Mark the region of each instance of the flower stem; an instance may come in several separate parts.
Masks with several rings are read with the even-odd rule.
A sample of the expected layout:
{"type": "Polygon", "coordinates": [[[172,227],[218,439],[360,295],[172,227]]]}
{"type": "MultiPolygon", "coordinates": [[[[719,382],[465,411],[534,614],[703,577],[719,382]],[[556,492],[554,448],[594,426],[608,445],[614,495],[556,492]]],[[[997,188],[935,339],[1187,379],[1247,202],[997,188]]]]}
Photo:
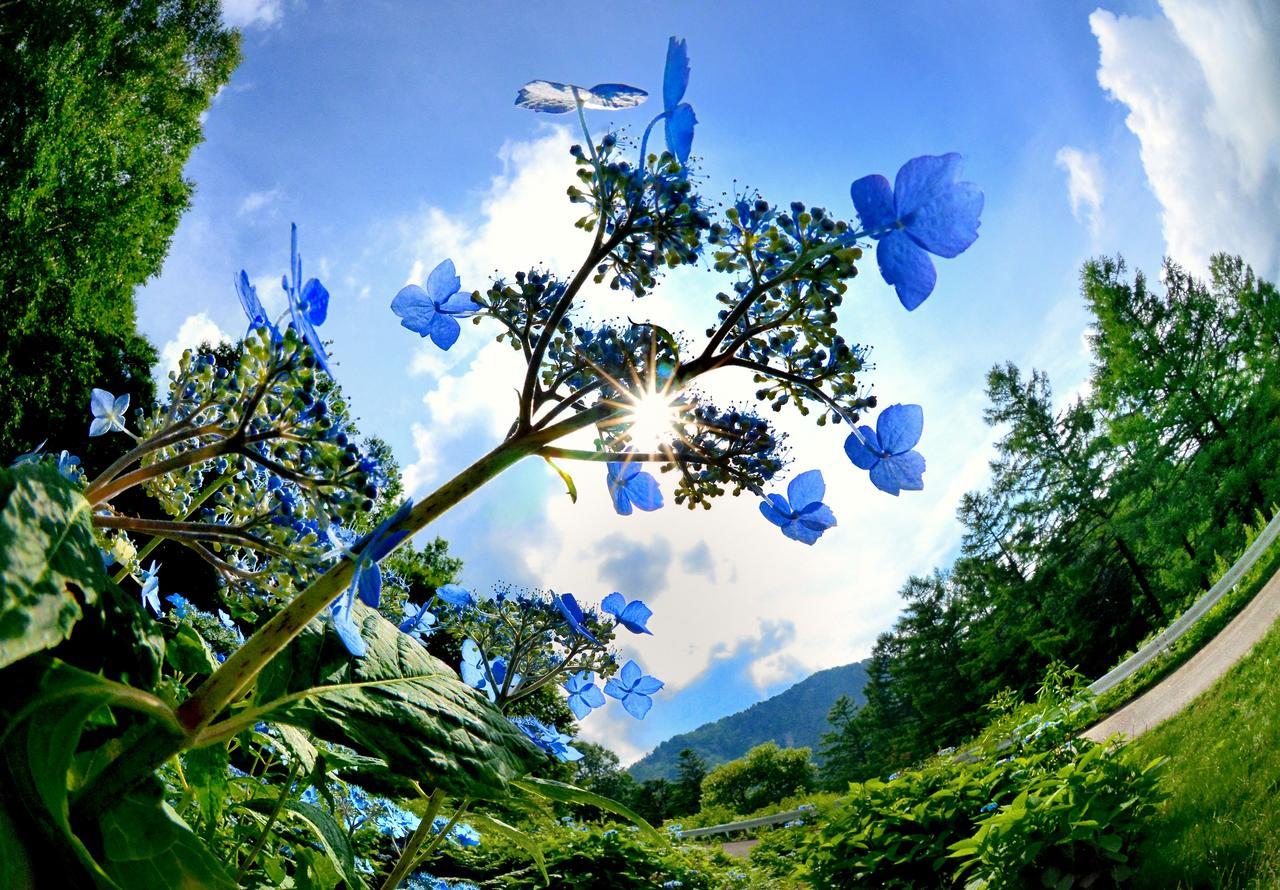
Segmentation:
{"type": "Polygon", "coordinates": [[[292,787],[302,761],[295,757],[293,764],[272,810],[255,845],[250,852],[246,860],[240,866],[236,875],[236,883],[239,884],[245,873],[265,846],[271,831],[292,792],[292,787]]]}
{"type": "Polygon", "coordinates": [[[393,870],[382,885],[381,890],[395,890],[410,871],[417,857],[418,852],[431,834],[434,820],[444,802],[445,792],[441,789],[435,789],[428,799],[428,805],[419,825],[412,834],[393,870]]]}

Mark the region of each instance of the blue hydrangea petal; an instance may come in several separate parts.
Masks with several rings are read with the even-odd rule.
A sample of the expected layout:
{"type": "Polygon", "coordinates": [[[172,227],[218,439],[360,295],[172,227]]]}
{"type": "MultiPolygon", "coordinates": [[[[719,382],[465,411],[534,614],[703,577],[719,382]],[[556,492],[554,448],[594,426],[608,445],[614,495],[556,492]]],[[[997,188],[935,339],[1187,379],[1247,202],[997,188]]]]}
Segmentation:
{"type": "Polygon", "coordinates": [[[643,672],[635,660],[629,660],[621,669],[618,676],[629,691],[643,675],[643,672]]]}
{"type": "Polygon", "coordinates": [[[609,462],[607,465],[608,471],[611,481],[616,480],[622,483],[626,483],[641,472],[641,466],[639,462],[631,461],[623,461],[619,462],[609,462]]]}
{"type": "Polygon", "coordinates": [[[630,499],[625,488],[620,486],[610,485],[609,492],[616,512],[620,515],[627,516],[632,514],[633,510],[630,499]]]}
{"type": "Polygon", "coordinates": [[[606,700],[602,691],[595,684],[590,684],[579,693],[579,697],[588,705],[592,708],[602,707],[606,704],[606,700]]]}
{"type": "Polygon", "coordinates": [[[653,511],[663,507],[663,497],[656,479],[647,472],[639,472],[626,484],[626,490],[632,504],[637,508],[644,511],[653,511]]]}
{"type": "Polygon", "coordinates": [[[640,599],[630,602],[618,617],[620,623],[630,631],[637,634],[653,634],[647,627],[647,621],[652,616],[652,612],[640,599]]]}
{"type": "Polygon", "coordinates": [[[582,695],[578,694],[573,694],[568,697],[567,704],[576,719],[580,720],[586,717],[590,713],[592,709],[585,701],[582,695]]]}
{"type": "Polygon", "coordinates": [[[886,177],[879,174],[872,174],[861,178],[852,183],[850,191],[855,210],[864,229],[875,230],[891,226],[896,222],[892,189],[886,177]]]}
{"type": "Polygon", "coordinates": [[[601,83],[586,89],[578,88],[584,108],[596,110],[610,110],[634,107],[643,103],[648,95],[646,91],[626,84],[612,83],[601,83]]]}
{"type": "Polygon", "coordinates": [[[926,467],[924,457],[917,452],[911,451],[904,454],[897,455],[884,459],[871,470],[870,477],[872,483],[879,489],[895,496],[902,490],[922,490],[924,486],[922,476],[926,467]]]}
{"type": "Polygon", "coordinates": [[[105,418],[100,417],[92,420],[88,433],[89,437],[95,437],[103,435],[111,431],[113,427],[111,422],[105,418]]]}
{"type": "Polygon", "coordinates": [[[115,397],[112,393],[102,389],[95,388],[91,390],[90,409],[93,416],[98,417],[104,417],[112,411],[115,397]]]}
{"type": "Polygon", "coordinates": [[[795,520],[788,523],[782,530],[784,535],[789,538],[813,546],[822,534],[822,529],[815,529],[807,526],[799,520],[795,520]]]}
{"type": "Polygon", "coordinates": [[[430,332],[430,338],[438,347],[445,351],[449,350],[459,337],[461,328],[459,322],[451,316],[441,312],[437,312],[432,321],[430,332]]]}
{"type": "Polygon", "coordinates": [[[643,719],[652,707],[652,700],[646,695],[632,693],[625,696],[622,700],[622,704],[624,708],[630,715],[636,719],[643,719]]]}
{"type": "Polygon", "coordinates": [[[471,293],[459,291],[451,296],[437,307],[437,311],[456,317],[465,317],[480,311],[482,307],[474,300],[471,293]]]}
{"type": "Polygon", "coordinates": [[[921,405],[909,404],[895,404],[883,410],[877,421],[877,433],[880,442],[885,451],[892,455],[907,453],[919,442],[923,427],[923,411],[921,405]]]}
{"type": "Polygon", "coordinates": [[[938,156],[925,155],[909,160],[898,170],[894,186],[894,199],[895,217],[909,225],[913,216],[918,210],[944,194],[957,180],[962,164],[962,157],[958,153],[953,152],[938,156]]]}
{"type": "Polygon", "coordinates": [[[920,246],[937,255],[946,258],[958,256],[976,241],[985,194],[974,183],[962,182],[954,184],[942,194],[918,209],[906,229],[907,234],[920,246]]]}
{"type": "Polygon", "coordinates": [[[301,304],[311,325],[322,325],[327,317],[327,309],[329,301],[329,293],[317,278],[312,278],[307,281],[302,290],[301,304]]]}
{"type": "Polygon", "coordinates": [[[445,584],[436,589],[436,597],[448,604],[460,609],[475,605],[475,597],[470,591],[460,585],[454,584],[445,584]]]}
{"type": "Polygon", "coordinates": [[[350,604],[342,602],[330,611],[330,616],[332,625],[350,654],[356,657],[364,657],[367,651],[367,647],[360,634],[359,628],[355,623],[351,614],[350,604]]]}
{"type": "Polygon", "coordinates": [[[787,498],[793,513],[803,511],[805,507],[822,501],[825,494],[825,484],[820,470],[814,469],[796,475],[788,485],[787,498]]]}
{"type": "Polygon", "coordinates": [[[687,103],[681,103],[668,113],[664,123],[665,136],[667,147],[682,165],[687,165],[690,154],[697,119],[692,107],[687,103]]]}
{"type": "Polygon", "coordinates": [[[771,523],[781,528],[786,526],[791,520],[790,508],[783,497],[777,494],[769,494],[766,500],[760,502],[759,508],[762,515],[771,523]]]}
{"type": "Polygon", "coordinates": [[[620,617],[623,611],[626,607],[626,600],[624,596],[617,592],[611,593],[602,600],[600,608],[605,613],[620,617]]]}
{"type": "Polygon", "coordinates": [[[903,306],[910,311],[918,307],[931,293],[936,282],[936,271],[927,253],[902,230],[895,230],[880,240],[877,249],[877,260],[883,279],[894,287],[903,306]]]}
{"type": "Polygon", "coordinates": [[[245,271],[241,270],[235,281],[238,297],[251,326],[256,327],[267,322],[267,317],[263,306],[256,292],[256,288],[252,286],[245,271]]]}
{"type": "Polygon", "coordinates": [[[130,403],[130,395],[126,393],[115,398],[112,408],[114,415],[118,418],[122,418],[127,411],[130,403]]]}
{"type": "Polygon", "coordinates": [[[392,301],[391,310],[402,319],[401,323],[405,328],[426,337],[430,332],[432,322],[436,313],[436,307],[424,289],[415,284],[409,284],[400,290],[392,301]]]}
{"type": "Polygon", "coordinates": [[[669,40],[663,79],[663,96],[664,110],[669,112],[681,102],[689,82],[690,72],[686,41],[672,36],[669,40]]]}
{"type": "Polygon", "coordinates": [[[845,453],[853,464],[861,470],[870,470],[880,459],[880,454],[872,450],[880,445],[878,438],[873,430],[869,426],[863,425],[857,428],[862,437],[852,431],[845,440],[844,447],[845,453]]]}
{"type": "Polygon", "coordinates": [[[461,280],[457,273],[452,259],[446,258],[435,267],[428,276],[424,289],[426,294],[434,304],[438,305],[448,299],[459,291],[461,284],[461,280]]]}
{"type": "Polygon", "coordinates": [[[372,608],[377,608],[380,602],[380,596],[382,585],[382,576],[380,566],[375,562],[364,564],[357,575],[357,592],[359,597],[364,603],[372,608]]]}
{"type": "Polygon", "coordinates": [[[797,517],[796,521],[805,526],[820,531],[833,527],[837,525],[836,517],[830,507],[824,504],[817,504],[797,517]]]}
{"type": "Polygon", "coordinates": [[[645,695],[651,695],[662,689],[665,684],[661,681],[651,676],[642,676],[632,687],[633,692],[645,695]]]}

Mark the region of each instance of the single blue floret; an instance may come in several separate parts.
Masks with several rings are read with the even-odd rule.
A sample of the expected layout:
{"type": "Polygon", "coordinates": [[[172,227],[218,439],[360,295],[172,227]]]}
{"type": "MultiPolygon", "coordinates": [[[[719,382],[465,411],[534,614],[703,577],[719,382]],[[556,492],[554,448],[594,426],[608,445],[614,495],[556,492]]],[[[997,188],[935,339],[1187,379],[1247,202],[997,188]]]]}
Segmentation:
{"type": "Polygon", "coordinates": [[[637,719],[643,719],[652,706],[651,695],[663,688],[664,684],[652,676],[645,675],[635,660],[630,660],[623,667],[617,676],[609,679],[606,683],[604,690],[605,694],[620,700],[625,710],[637,719]]]}
{"type": "Polygon", "coordinates": [[[405,601],[402,607],[405,618],[399,625],[399,630],[421,641],[433,632],[437,617],[428,610],[429,602],[420,607],[409,601],[405,601]]]}
{"type": "Polygon", "coordinates": [[[497,657],[486,663],[482,652],[474,640],[466,639],[461,646],[462,658],[459,668],[459,674],[467,684],[485,693],[490,702],[496,702],[497,696],[506,687],[507,691],[513,691],[523,679],[520,674],[512,674],[509,683],[507,678],[508,668],[505,658],[497,657]]]}
{"type": "Polygon", "coordinates": [[[573,762],[581,759],[583,754],[568,743],[574,740],[571,736],[561,733],[554,728],[531,716],[509,718],[510,722],[518,728],[539,748],[563,762],[573,762]]]}
{"type": "Polygon", "coordinates": [[[189,600],[180,594],[174,593],[165,598],[172,606],[171,613],[180,620],[185,619],[191,610],[191,605],[189,600]]]}
{"type": "Polygon", "coordinates": [[[897,404],[887,408],[879,415],[875,432],[865,425],[859,427],[846,438],[844,448],[850,460],[860,469],[869,470],[872,483],[881,490],[896,496],[903,490],[923,490],[922,475],[926,468],[925,458],[913,449],[921,437],[923,425],[923,411],[919,405],[905,405],[897,404]]]}
{"type": "Polygon", "coordinates": [[[130,397],[127,393],[117,397],[106,390],[95,388],[91,391],[90,409],[93,419],[90,426],[88,436],[95,437],[114,431],[127,432],[124,417],[130,402],[130,397]]]}
{"type": "Polygon", "coordinates": [[[445,584],[436,590],[435,596],[445,603],[459,610],[476,606],[476,598],[470,591],[457,584],[445,584]]]}
{"type": "Polygon", "coordinates": [[[663,498],[657,482],[651,474],[642,470],[638,462],[627,461],[623,462],[608,462],[607,467],[607,485],[616,512],[621,515],[631,515],[633,507],[644,511],[653,511],[663,507],[663,498]]]}
{"type": "Polygon", "coordinates": [[[393,312],[400,317],[402,326],[432,340],[440,348],[447,351],[456,341],[461,333],[457,318],[470,316],[481,309],[469,293],[460,293],[461,282],[451,259],[445,259],[428,276],[425,289],[415,284],[407,285],[398,292],[391,305],[393,312]]]}
{"type": "Polygon", "coordinates": [[[153,611],[156,616],[161,615],[161,607],[159,595],[159,588],[158,573],[160,565],[153,560],[150,566],[142,571],[141,601],[153,611]]]}
{"type": "Polygon", "coordinates": [[[976,240],[984,201],[983,192],[974,183],[956,181],[963,161],[958,153],[949,153],[941,156],[923,156],[910,160],[900,168],[892,190],[885,176],[875,174],[861,178],[851,185],[851,196],[865,233],[878,241],[877,261],[884,280],[894,287],[901,302],[909,311],[915,309],[930,295],[936,282],[936,271],[928,253],[949,259],[959,255],[976,240]]]}
{"type": "Polygon", "coordinates": [[[291,228],[291,274],[282,279],[282,284],[287,296],[292,326],[305,340],[322,369],[332,377],[332,372],[323,342],[314,328],[327,318],[328,292],[315,277],[302,284],[302,263],[297,248],[297,228],[295,223],[291,228]]]}
{"type": "Polygon", "coordinates": [[[620,593],[614,592],[605,598],[600,605],[602,611],[615,617],[618,623],[625,627],[633,633],[640,634],[649,634],[653,633],[646,626],[648,619],[652,616],[652,612],[641,600],[634,600],[629,603],[620,593]]]}
{"type": "Polygon", "coordinates": [[[820,470],[815,469],[796,475],[789,484],[786,497],[771,493],[760,505],[760,512],[769,521],[780,528],[785,536],[812,546],[825,531],[838,523],[830,508],[822,502],[825,492],[825,484],[820,470]]]}
{"type": "Polygon", "coordinates": [[[590,713],[592,709],[600,707],[606,703],[604,695],[595,684],[595,673],[590,671],[579,671],[569,677],[563,686],[569,693],[568,704],[570,709],[578,719],[582,719],[590,713]]]}
{"type": "Polygon", "coordinates": [[[570,593],[559,595],[553,593],[553,601],[568,624],[572,632],[582,635],[593,643],[600,643],[586,625],[584,612],[578,604],[575,597],[570,593]]]}

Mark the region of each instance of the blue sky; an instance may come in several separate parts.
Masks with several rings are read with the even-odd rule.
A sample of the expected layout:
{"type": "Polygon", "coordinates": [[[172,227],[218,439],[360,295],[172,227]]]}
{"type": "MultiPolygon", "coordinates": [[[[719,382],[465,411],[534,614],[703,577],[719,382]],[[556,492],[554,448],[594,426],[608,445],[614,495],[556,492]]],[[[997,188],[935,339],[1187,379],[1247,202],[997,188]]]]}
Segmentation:
{"type": "MultiPolygon", "coordinates": [[[[1090,255],[1119,253],[1154,276],[1165,251],[1198,269],[1212,250],[1240,251],[1263,275],[1276,276],[1280,183],[1280,14],[1263,0],[1078,3],[745,4],[731,17],[709,4],[669,3],[569,5],[230,0],[227,21],[244,28],[244,61],[206,115],[206,138],[187,168],[198,189],[161,276],[139,292],[140,325],[171,361],[200,339],[240,335],[244,323],[230,282],[242,266],[270,299],[287,264],[288,222],[299,223],[305,265],[332,291],[328,336],[363,429],[391,441],[415,493],[422,496],[493,445],[509,423],[519,366],[488,328],[465,326],[462,340],[446,355],[400,327],[387,306],[398,289],[451,255],[469,289],[537,262],[572,273],[582,249],[566,199],[572,121],[513,108],[514,93],[526,80],[621,81],[658,91],[668,35],[687,37],[693,70],[688,96],[700,120],[694,147],[706,196],[749,187],[780,203],[798,199],[850,216],[849,182],[871,172],[889,175],[913,155],[959,151],[987,198],[979,241],[961,258],[939,262],[939,286],[925,306],[908,315],[868,261],[845,303],[841,332],[874,347],[870,381],[884,404],[913,401],[925,407],[926,491],[893,499],[876,491],[842,456],[841,433],[783,415],[799,468],[822,467],[839,524],[813,548],[783,539],[748,500],[728,499],[704,516],[670,508],[651,515],[616,517],[608,505],[602,470],[578,470],[579,504],[571,505],[557,479],[535,461],[516,467],[434,526],[466,561],[466,583],[482,588],[501,580],[556,588],[594,602],[614,589],[651,603],[655,636],[623,650],[669,684],[643,724],[611,708],[588,717],[583,732],[632,758],[671,734],[736,711],[816,670],[862,658],[895,617],[900,583],[949,559],[959,539],[953,511],[961,494],[983,484],[993,435],[981,422],[983,374],[996,361],[1046,368],[1062,398],[1080,391],[1089,370],[1077,281],[1080,263],[1090,255]]],[[[630,314],[696,332],[714,312],[715,276],[690,268],[637,305],[607,293],[589,295],[586,308],[597,316],[630,314]]],[[[592,116],[592,126],[643,127],[652,109],[592,116]]],[[[747,382],[730,378],[708,387],[721,399],[748,392],[747,382]]]]}

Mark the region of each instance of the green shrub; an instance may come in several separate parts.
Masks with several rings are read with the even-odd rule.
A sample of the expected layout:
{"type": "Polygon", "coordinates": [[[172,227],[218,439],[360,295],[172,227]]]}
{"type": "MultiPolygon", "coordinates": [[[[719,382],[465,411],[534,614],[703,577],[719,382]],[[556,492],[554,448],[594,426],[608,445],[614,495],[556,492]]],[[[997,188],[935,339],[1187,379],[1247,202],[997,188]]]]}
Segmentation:
{"type": "Polygon", "coordinates": [[[735,813],[749,813],[774,804],[788,797],[813,791],[816,785],[816,768],[812,762],[809,748],[781,749],[776,743],[768,742],[753,748],[743,757],[718,766],[705,777],[702,784],[702,803],[705,808],[726,808],[735,813]]]}

